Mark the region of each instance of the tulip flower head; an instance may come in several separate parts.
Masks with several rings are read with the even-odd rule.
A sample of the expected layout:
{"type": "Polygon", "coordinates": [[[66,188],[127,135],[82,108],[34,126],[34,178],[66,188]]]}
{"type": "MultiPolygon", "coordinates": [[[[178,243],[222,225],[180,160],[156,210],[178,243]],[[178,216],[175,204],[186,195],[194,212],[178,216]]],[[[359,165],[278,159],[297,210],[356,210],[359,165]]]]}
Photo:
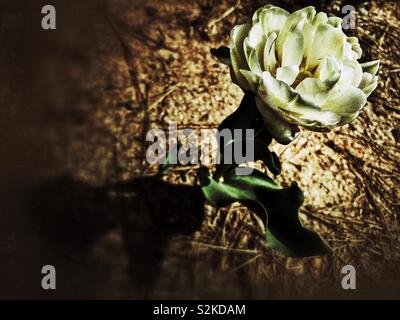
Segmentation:
{"type": "Polygon", "coordinates": [[[327,132],[333,128],[347,124],[356,118],[373,90],[377,87],[379,60],[362,63],[357,61],[361,58],[362,52],[357,38],[346,36],[342,30],[342,19],[328,16],[322,12],[316,13],[315,7],[306,7],[291,14],[285,10],[275,6],[268,5],[257,10],[252,17],[252,22],[235,26],[231,32],[230,45],[230,58],[227,62],[230,66],[232,81],[238,85],[245,91],[254,93],[257,107],[263,118],[266,128],[277,142],[287,144],[294,140],[298,134],[299,126],[314,131],[327,132]]]}

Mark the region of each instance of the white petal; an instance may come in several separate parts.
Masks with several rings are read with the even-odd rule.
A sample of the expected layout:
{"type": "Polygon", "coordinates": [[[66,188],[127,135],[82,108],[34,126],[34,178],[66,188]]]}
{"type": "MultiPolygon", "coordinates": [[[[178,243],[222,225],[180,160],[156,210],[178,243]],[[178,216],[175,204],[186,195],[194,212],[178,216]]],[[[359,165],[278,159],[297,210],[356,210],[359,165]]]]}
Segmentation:
{"type": "Polygon", "coordinates": [[[359,90],[360,89],[365,93],[367,97],[376,89],[378,83],[378,78],[377,76],[373,76],[369,73],[368,72],[364,72],[362,78],[362,80],[359,86],[359,90]]]}
{"type": "Polygon", "coordinates": [[[300,20],[304,18],[305,18],[309,21],[313,21],[314,18],[316,14],[316,11],[314,7],[312,6],[307,6],[292,13],[292,15],[296,16],[296,15],[301,17],[300,20]]]}
{"type": "Polygon", "coordinates": [[[264,33],[266,34],[270,34],[273,32],[278,32],[282,29],[285,24],[287,19],[290,15],[290,13],[283,9],[278,7],[271,7],[267,9],[262,11],[260,15],[260,19],[264,33]]]}
{"type": "Polygon", "coordinates": [[[268,38],[265,45],[264,50],[264,59],[263,57],[264,70],[272,72],[275,71],[276,62],[275,49],[275,44],[277,36],[276,33],[271,33],[268,38]]]}
{"type": "Polygon", "coordinates": [[[325,104],[331,92],[332,87],[334,87],[339,80],[341,72],[339,64],[335,58],[331,56],[326,56],[322,62],[318,67],[314,75],[316,78],[307,78],[300,82],[296,88],[296,91],[304,98],[310,101],[317,106],[321,106],[325,104]]]}
{"type": "Polygon", "coordinates": [[[257,23],[253,25],[248,34],[248,44],[254,49],[255,49],[261,40],[263,36],[263,32],[260,23],[257,23]]]}
{"type": "Polygon", "coordinates": [[[342,114],[354,113],[358,111],[365,105],[366,101],[366,94],[361,90],[351,85],[348,89],[335,99],[329,99],[326,104],[322,106],[322,109],[327,110],[334,111],[335,113],[342,114]]]}
{"type": "Polygon", "coordinates": [[[316,12],[314,7],[309,6],[309,7],[304,8],[293,13],[288,17],[284,26],[278,36],[276,45],[278,60],[282,62],[282,58],[283,46],[286,40],[288,33],[293,30],[293,28],[297,25],[299,21],[303,20],[304,18],[309,21],[313,20],[316,12]]]}
{"type": "Polygon", "coordinates": [[[256,52],[257,51],[253,49],[250,53],[248,59],[248,64],[251,71],[252,72],[260,76],[261,76],[262,71],[256,52]]]}
{"type": "Polygon", "coordinates": [[[318,26],[319,24],[323,24],[327,23],[328,19],[328,18],[325,12],[320,12],[316,14],[312,22],[312,23],[314,26],[318,26]]]}
{"type": "Polygon", "coordinates": [[[304,47],[304,41],[302,29],[306,20],[302,18],[302,20],[298,22],[296,26],[290,33],[289,31],[283,46],[282,57],[282,67],[288,66],[292,66],[294,65],[299,66],[302,61],[303,57],[304,47]]]}
{"type": "Polygon", "coordinates": [[[379,68],[380,62],[380,60],[375,60],[369,62],[361,63],[361,67],[364,72],[368,72],[369,73],[373,76],[375,76],[379,68]]]}
{"type": "Polygon", "coordinates": [[[313,41],[316,29],[319,24],[326,23],[328,19],[326,14],[322,12],[318,12],[312,21],[306,21],[303,28],[304,40],[304,57],[307,57],[311,48],[313,41]]]}
{"type": "Polygon", "coordinates": [[[254,24],[260,21],[260,15],[261,13],[264,9],[265,8],[261,7],[257,9],[254,13],[252,17],[252,23],[254,24]]]}
{"type": "Polygon", "coordinates": [[[294,140],[298,135],[299,131],[297,127],[286,122],[258,97],[255,98],[257,108],[261,114],[263,118],[265,126],[267,130],[278,143],[284,144],[288,144],[294,140]]]}
{"type": "Polygon", "coordinates": [[[250,88],[253,92],[257,92],[258,84],[260,80],[259,80],[260,78],[254,73],[248,70],[241,69],[240,72],[246,80],[250,87],[250,88]]]}
{"type": "MultiPolygon", "coordinates": [[[[249,68],[252,72],[256,73],[261,76],[262,71],[259,59],[256,50],[250,44],[250,42],[249,37],[244,40],[244,51],[247,64],[249,68]]],[[[248,68],[243,68],[246,69],[248,68]]]]}
{"type": "Polygon", "coordinates": [[[298,84],[296,88],[296,92],[297,92],[305,99],[310,100],[314,104],[318,106],[325,104],[328,98],[330,92],[330,88],[325,85],[320,79],[314,78],[306,78],[298,84]]]}
{"type": "Polygon", "coordinates": [[[356,87],[358,87],[362,79],[362,76],[363,72],[361,67],[359,63],[356,61],[348,60],[346,59],[342,61],[342,71],[346,74],[347,69],[350,70],[351,76],[351,84],[356,87]]]}
{"type": "Polygon", "coordinates": [[[332,56],[326,56],[320,64],[317,69],[315,73],[315,76],[319,78],[326,86],[331,87],[336,84],[340,77],[341,71],[340,66],[337,60],[332,56]]]}
{"type": "Polygon", "coordinates": [[[375,76],[370,84],[363,88],[362,91],[366,94],[367,98],[377,87],[378,82],[378,78],[379,77],[375,76]]]}
{"type": "MultiPolygon", "coordinates": [[[[256,50],[256,54],[259,62],[262,67],[263,64],[263,57],[264,49],[266,41],[266,34],[263,30],[261,26],[261,21],[255,23],[249,32],[247,43],[247,47],[248,46],[256,50]]],[[[260,10],[259,17],[261,20],[262,15],[261,11],[260,10]]],[[[246,48],[245,46],[244,51],[246,54],[246,48]]]]}
{"type": "Polygon", "coordinates": [[[368,72],[364,72],[362,76],[362,79],[360,83],[359,88],[362,89],[366,87],[372,83],[374,77],[369,73],[368,72]]]}
{"type": "Polygon", "coordinates": [[[357,55],[357,59],[360,59],[362,55],[362,50],[358,40],[356,37],[348,37],[347,40],[350,44],[352,48],[352,49],[357,55]]]}
{"type": "Polygon", "coordinates": [[[277,69],[277,74],[276,76],[277,80],[280,80],[284,82],[288,85],[291,86],[296,79],[296,78],[299,73],[299,67],[297,66],[288,66],[284,67],[281,67],[277,69]]]}
{"type": "Polygon", "coordinates": [[[250,55],[251,49],[255,49],[257,58],[260,65],[261,66],[262,66],[263,60],[263,53],[266,40],[266,36],[265,36],[261,27],[261,23],[257,21],[253,26],[249,32],[248,36],[244,41],[244,52],[247,60],[250,59],[250,55]]]}
{"type": "Polygon", "coordinates": [[[234,76],[234,79],[232,76],[232,81],[241,87],[242,89],[246,90],[250,90],[250,87],[247,81],[243,76],[240,71],[241,68],[238,61],[238,56],[235,48],[231,48],[230,51],[232,72],[234,76]]]}
{"type": "Polygon", "coordinates": [[[327,23],[333,26],[335,29],[342,30],[342,19],[338,17],[329,17],[327,23]]]}
{"type": "Polygon", "coordinates": [[[233,28],[231,34],[231,49],[235,48],[237,56],[237,60],[240,66],[240,68],[247,68],[247,65],[244,53],[243,46],[244,39],[247,37],[248,33],[251,28],[251,24],[241,24],[243,25],[238,25],[233,28]]]}
{"type": "Polygon", "coordinates": [[[265,92],[259,89],[259,97],[269,106],[283,118],[292,123],[303,125],[310,125],[311,122],[316,122],[326,126],[333,126],[340,121],[340,117],[333,112],[321,110],[310,102],[301,97],[291,88],[287,84],[272,77],[269,72],[263,72],[263,83],[265,92]]]}
{"type": "Polygon", "coordinates": [[[265,102],[273,108],[284,107],[292,100],[297,96],[297,93],[292,89],[285,83],[274,78],[270,73],[264,71],[262,74],[263,83],[265,91],[265,95],[262,95],[263,101],[265,102]]]}
{"type": "Polygon", "coordinates": [[[321,24],[317,26],[314,38],[313,43],[309,51],[306,68],[309,70],[318,65],[323,58],[328,55],[332,55],[339,60],[341,59],[344,53],[344,49],[346,41],[346,37],[341,31],[337,30],[329,24],[321,24]]]}
{"type": "Polygon", "coordinates": [[[251,53],[253,49],[251,45],[250,47],[249,40],[249,39],[247,36],[244,40],[243,45],[243,49],[244,55],[246,62],[246,67],[242,68],[244,69],[248,69],[250,67],[248,63],[248,62],[250,58],[250,53],[251,53]]]}
{"type": "Polygon", "coordinates": [[[264,51],[267,39],[265,35],[264,34],[261,40],[256,47],[256,54],[261,67],[263,67],[264,60],[264,51]]]}
{"type": "Polygon", "coordinates": [[[298,96],[286,107],[285,111],[289,112],[290,117],[299,125],[308,126],[314,125],[332,128],[334,126],[340,121],[341,117],[335,112],[328,110],[322,110],[318,107],[314,106],[311,101],[309,101],[300,96],[298,96]]]}
{"type": "Polygon", "coordinates": [[[329,95],[329,100],[333,100],[338,99],[347,91],[350,86],[358,87],[361,81],[362,77],[362,72],[359,62],[347,59],[343,59],[341,63],[341,72],[339,80],[336,84],[332,89],[329,95]]]}
{"type": "Polygon", "coordinates": [[[344,57],[347,59],[353,60],[357,60],[358,59],[358,55],[357,53],[353,51],[351,44],[348,42],[346,42],[345,45],[344,53],[344,57]]]}
{"type": "Polygon", "coordinates": [[[304,57],[307,57],[308,55],[309,50],[311,46],[315,31],[315,27],[310,22],[306,21],[304,24],[303,30],[304,46],[303,53],[304,51],[304,57]]]}

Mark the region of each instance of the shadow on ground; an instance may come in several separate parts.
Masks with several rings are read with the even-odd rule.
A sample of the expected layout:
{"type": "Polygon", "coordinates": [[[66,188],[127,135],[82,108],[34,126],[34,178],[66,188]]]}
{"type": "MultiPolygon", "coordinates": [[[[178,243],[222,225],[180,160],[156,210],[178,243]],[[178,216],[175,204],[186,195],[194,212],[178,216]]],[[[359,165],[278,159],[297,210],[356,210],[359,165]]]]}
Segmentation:
{"type": "Polygon", "coordinates": [[[191,234],[200,227],[203,217],[203,197],[200,189],[196,187],[173,185],[154,178],[140,178],[124,183],[103,187],[94,187],[67,177],[62,177],[45,184],[33,197],[34,203],[31,219],[47,246],[42,255],[57,265],[57,297],[90,297],[95,295],[96,281],[103,281],[91,273],[90,266],[85,262],[89,249],[104,235],[114,229],[121,228],[124,250],[128,256],[128,272],[130,279],[131,293],[137,298],[146,298],[151,294],[152,286],[157,280],[158,272],[170,239],[177,235],[191,234]],[[93,281],[95,285],[87,285],[93,281]]]}

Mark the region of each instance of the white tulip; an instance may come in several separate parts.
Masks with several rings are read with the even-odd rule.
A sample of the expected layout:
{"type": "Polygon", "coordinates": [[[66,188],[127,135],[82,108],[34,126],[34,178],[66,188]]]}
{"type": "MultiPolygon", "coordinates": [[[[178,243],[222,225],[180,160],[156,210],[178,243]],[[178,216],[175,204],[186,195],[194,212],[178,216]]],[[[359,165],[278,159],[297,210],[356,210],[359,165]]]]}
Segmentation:
{"type": "Polygon", "coordinates": [[[290,143],[297,135],[299,126],[316,131],[328,131],[335,127],[344,125],[355,119],[366,102],[367,98],[377,86],[378,77],[376,76],[379,66],[379,60],[359,64],[362,52],[356,37],[348,37],[343,33],[340,18],[328,17],[323,11],[317,14],[314,7],[306,7],[291,14],[282,8],[268,5],[257,10],[253,16],[252,23],[235,26],[231,32],[230,54],[231,79],[245,91],[251,91],[255,94],[257,107],[262,115],[267,129],[278,142],[284,144],[290,143]]]}

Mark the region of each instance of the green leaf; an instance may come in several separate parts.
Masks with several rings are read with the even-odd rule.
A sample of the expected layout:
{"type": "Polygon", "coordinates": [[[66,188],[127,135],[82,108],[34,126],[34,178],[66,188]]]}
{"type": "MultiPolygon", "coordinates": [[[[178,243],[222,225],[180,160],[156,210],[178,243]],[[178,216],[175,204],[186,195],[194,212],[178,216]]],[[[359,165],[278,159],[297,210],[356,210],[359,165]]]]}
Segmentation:
{"type": "Polygon", "coordinates": [[[252,174],[245,176],[240,176],[236,175],[234,170],[229,171],[217,180],[213,179],[207,168],[202,167],[199,171],[199,179],[203,193],[209,202],[217,206],[225,206],[237,201],[242,203],[252,209],[266,223],[266,239],[270,247],[288,256],[302,257],[307,256],[319,255],[327,253],[326,247],[320,237],[316,234],[304,228],[298,216],[298,210],[304,201],[302,192],[298,186],[294,182],[290,188],[281,188],[271,179],[265,174],[255,169],[252,174]]]}

